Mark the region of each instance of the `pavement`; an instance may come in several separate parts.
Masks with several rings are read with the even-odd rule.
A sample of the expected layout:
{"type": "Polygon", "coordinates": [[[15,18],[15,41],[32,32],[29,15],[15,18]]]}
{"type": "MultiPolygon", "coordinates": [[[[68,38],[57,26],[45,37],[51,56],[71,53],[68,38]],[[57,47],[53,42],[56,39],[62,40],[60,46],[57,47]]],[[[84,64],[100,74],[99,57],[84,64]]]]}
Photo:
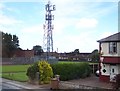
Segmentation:
{"type": "Polygon", "coordinates": [[[81,85],[87,86],[95,88],[106,89],[112,89],[112,83],[105,82],[101,82],[99,79],[99,77],[98,77],[93,74],[91,76],[83,79],[82,78],[80,79],[74,80],[64,81],[67,82],[76,84],[80,86],[81,85]]]}
{"type": "MultiPolygon", "coordinates": [[[[50,84],[41,85],[37,85],[31,84],[27,82],[22,82],[14,81],[2,78],[1,77],[2,81],[2,84],[8,84],[12,86],[15,86],[22,89],[48,89],[49,91],[50,87],[50,84]]],[[[0,83],[0,85],[1,85],[1,84],[0,83]]]]}
{"type": "MultiPolygon", "coordinates": [[[[83,85],[85,86],[89,86],[95,88],[93,87],[97,88],[95,87],[99,88],[104,89],[112,89],[112,84],[110,83],[101,82],[99,81],[99,77],[97,77],[94,75],[90,76],[92,77],[86,77],[88,78],[74,80],[64,81],[60,81],[60,85],[63,85],[59,87],[61,88],[59,89],[64,89],[64,87],[69,85],[70,88],[72,85],[73,84],[75,85],[73,86],[77,86],[75,87],[83,85]]],[[[31,84],[27,82],[22,82],[14,81],[6,79],[0,78],[2,79],[2,83],[6,83],[12,85],[13,85],[22,89],[43,89],[50,90],[51,86],[50,84],[38,85],[31,84]]]]}

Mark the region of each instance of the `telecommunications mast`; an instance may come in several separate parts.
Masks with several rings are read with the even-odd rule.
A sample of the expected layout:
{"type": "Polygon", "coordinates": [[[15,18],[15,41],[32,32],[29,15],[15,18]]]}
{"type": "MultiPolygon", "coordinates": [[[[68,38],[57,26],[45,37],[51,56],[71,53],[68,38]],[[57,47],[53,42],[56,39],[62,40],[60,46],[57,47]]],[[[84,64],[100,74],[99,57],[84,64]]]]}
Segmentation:
{"type": "Polygon", "coordinates": [[[54,28],[53,23],[52,25],[52,20],[54,20],[54,14],[53,16],[52,11],[56,10],[55,9],[55,5],[51,5],[51,3],[52,2],[48,1],[48,4],[45,5],[46,14],[45,15],[45,24],[43,26],[44,30],[44,34],[43,43],[44,50],[47,54],[46,55],[47,61],[50,56],[50,52],[53,53],[53,35],[52,31],[54,28]]]}

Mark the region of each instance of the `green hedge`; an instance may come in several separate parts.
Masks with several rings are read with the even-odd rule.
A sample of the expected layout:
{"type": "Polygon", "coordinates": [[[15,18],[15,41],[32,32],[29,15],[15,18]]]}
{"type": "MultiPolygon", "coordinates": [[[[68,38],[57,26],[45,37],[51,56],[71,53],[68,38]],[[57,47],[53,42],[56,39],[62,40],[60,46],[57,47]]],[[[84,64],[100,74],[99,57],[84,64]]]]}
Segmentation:
{"type": "Polygon", "coordinates": [[[53,70],[54,76],[56,74],[60,75],[60,80],[64,81],[69,80],[81,78],[84,78],[90,76],[91,71],[91,67],[90,69],[89,64],[84,62],[80,63],[69,63],[65,62],[67,63],[61,63],[53,64],[51,65],[53,70]]]}

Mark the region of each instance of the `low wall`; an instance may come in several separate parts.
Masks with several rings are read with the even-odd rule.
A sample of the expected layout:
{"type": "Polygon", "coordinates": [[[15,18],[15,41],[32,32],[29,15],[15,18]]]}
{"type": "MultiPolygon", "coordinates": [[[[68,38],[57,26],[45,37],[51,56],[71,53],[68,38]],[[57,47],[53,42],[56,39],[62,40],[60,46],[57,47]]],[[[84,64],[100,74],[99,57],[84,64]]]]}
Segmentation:
{"type": "Polygon", "coordinates": [[[59,84],[59,88],[62,89],[99,89],[101,88],[89,86],[77,84],[70,82],[62,82],[62,80],[59,84]]]}

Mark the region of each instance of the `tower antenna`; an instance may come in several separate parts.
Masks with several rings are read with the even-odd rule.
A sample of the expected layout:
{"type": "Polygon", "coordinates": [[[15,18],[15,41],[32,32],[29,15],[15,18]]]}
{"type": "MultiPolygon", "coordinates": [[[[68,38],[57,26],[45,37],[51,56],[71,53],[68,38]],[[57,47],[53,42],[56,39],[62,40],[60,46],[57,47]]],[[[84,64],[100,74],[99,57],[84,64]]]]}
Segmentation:
{"type": "Polygon", "coordinates": [[[46,53],[47,53],[46,57],[47,61],[50,56],[50,52],[54,53],[53,52],[53,33],[54,25],[52,24],[52,20],[54,20],[54,14],[53,16],[52,11],[56,10],[55,9],[55,5],[52,5],[50,1],[50,0],[47,2],[49,3],[45,5],[46,14],[45,15],[45,24],[43,26],[44,31],[44,35],[43,38],[44,36],[43,41],[43,47],[46,53]]]}

